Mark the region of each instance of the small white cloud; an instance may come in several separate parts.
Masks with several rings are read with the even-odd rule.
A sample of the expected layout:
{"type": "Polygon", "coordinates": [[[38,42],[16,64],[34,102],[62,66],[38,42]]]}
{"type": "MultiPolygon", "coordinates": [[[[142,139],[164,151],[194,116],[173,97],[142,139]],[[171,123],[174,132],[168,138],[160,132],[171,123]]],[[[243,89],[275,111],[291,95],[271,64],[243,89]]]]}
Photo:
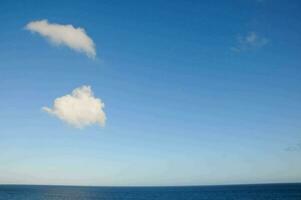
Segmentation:
{"type": "Polygon", "coordinates": [[[238,43],[236,47],[234,47],[230,48],[234,51],[238,51],[238,52],[251,49],[253,48],[257,48],[265,46],[268,42],[268,39],[264,37],[260,36],[255,32],[249,32],[247,35],[243,36],[239,36],[238,39],[238,43]]]}
{"type": "Polygon", "coordinates": [[[53,115],[73,126],[77,128],[83,128],[83,127],[97,123],[102,126],[105,126],[106,116],[104,110],[104,103],[98,98],[94,97],[93,93],[90,86],[81,86],[81,87],[74,89],[71,94],[66,95],[55,99],[54,102],[53,108],[43,107],[42,109],[48,113],[53,115]]]}
{"type": "Polygon", "coordinates": [[[48,21],[46,20],[42,20],[38,21],[33,21],[29,23],[25,26],[26,29],[32,31],[30,32],[35,32],[46,38],[51,42],[56,45],[64,45],[76,51],[84,53],[90,58],[94,58],[96,55],[95,45],[92,39],[88,36],[83,28],[76,28],[71,25],[64,25],[52,23],[48,23],[48,21]]]}

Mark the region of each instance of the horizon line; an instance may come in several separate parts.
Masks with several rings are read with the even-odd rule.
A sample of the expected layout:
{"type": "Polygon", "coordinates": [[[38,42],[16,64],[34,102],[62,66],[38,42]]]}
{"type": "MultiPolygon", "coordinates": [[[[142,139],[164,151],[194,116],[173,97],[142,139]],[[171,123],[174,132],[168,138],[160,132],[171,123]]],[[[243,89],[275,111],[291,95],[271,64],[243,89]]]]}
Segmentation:
{"type": "Polygon", "coordinates": [[[274,182],[254,183],[247,183],[223,184],[214,184],[186,185],[131,185],[127,186],[123,185],[118,185],[114,186],[110,185],[104,186],[106,185],[75,185],[69,184],[71,185],[65,184],[18,184],[12,183],[6,184],[0,183],[0,186],[49,186],[72,187],[102,187],[121,188],[126,188],[130,187],[134,188],[143,187],[209,187],[228,186],[247,186],[266,185],[276,185],[291,184],[289,185],[296,184],[301,184],[301,180],[300,182],[274,182]]]}

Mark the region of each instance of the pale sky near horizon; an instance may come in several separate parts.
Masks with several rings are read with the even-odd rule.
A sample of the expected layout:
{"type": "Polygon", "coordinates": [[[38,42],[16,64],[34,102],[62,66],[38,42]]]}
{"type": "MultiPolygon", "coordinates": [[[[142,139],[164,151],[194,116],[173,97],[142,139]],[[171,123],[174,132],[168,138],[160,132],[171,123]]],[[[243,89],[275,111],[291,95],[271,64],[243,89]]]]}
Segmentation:
{"type": "Polygon", "coordinates": [[[108,1],[65,1],[11,1],[5,0],[0,2],[0,17],[2,24],[0,34],[0,150],[0,184],[58,184],[81,185],[191,185],[290,182],[301,182],[301,54],[301,2],[297,0],[287,1],[281,0],[273,1],[269,0],[193,1],[108,1]]]}

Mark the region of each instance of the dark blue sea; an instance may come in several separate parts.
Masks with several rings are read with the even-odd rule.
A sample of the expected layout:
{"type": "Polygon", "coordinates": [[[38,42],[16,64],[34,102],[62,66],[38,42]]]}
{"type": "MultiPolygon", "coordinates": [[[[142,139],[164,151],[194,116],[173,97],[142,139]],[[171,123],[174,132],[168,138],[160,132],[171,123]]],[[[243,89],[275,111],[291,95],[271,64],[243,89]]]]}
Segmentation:
{"type": "Polygon", "coordinates": [[[41,186],[7,185],[0,185],[0,200],[301,200],[301,184],[264,184],[262,185],[244,185],[222,186],[202,186],[180,187],[91,187],[69,186],[41,186]]]}

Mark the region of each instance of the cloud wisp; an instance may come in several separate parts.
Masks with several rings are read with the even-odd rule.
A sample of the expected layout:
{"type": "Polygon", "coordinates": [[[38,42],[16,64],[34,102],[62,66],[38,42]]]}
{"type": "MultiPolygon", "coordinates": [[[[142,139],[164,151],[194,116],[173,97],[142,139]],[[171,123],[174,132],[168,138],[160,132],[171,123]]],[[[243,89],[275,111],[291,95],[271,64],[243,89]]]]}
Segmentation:
{"type": "Polygon", "coordinates": [[[100,99],[95,97],[92,90],[90,86],[81,86],[81,87],[74,89],[71,94],[68,94],[64,96],[56,98],[54,101],[53,108],[43,107],[42,109],[48,113],[53,115],[57,117],[63,121],[77,128],[82,128],[94,124],[98,124],[101,126],[105,126],[106,116],[104,110],[104,104],[100,99]]]}
{"type": "Polygon", "coordinates": [[[294,145],[290,146],[284,149],[287,151],[301,151],[301,142],[299,143],[298,143],[294,145]]]}
{"type": "Polygon", "coordinates": [[[93,40],[89,37],[84,29],[80,27],[76,28],[72,25],[63,25],[54,23],[50,23],[46,20],[41,20],[39,21],[33,21],[28,23],[25,27],[25,29],[35,33],[37,33],[49,40],[52,43],[56,45],[64,45],[78,52],[85,53],[88,57],[93,58],[95,58],[96,54],[95,44],[94,44],[93,40]]]}
{"type": "Polygon", "coordinates": [[[250,32],[244,36],[239,36],[237,40],[238,40],[238,44],[234,47],[231,48],[231,50],[238,52],[239,52],[255,48],[259,48],[265,46],[269,41],[268,39],[262,36],[260,36],[255,32],[250,32]]]}

